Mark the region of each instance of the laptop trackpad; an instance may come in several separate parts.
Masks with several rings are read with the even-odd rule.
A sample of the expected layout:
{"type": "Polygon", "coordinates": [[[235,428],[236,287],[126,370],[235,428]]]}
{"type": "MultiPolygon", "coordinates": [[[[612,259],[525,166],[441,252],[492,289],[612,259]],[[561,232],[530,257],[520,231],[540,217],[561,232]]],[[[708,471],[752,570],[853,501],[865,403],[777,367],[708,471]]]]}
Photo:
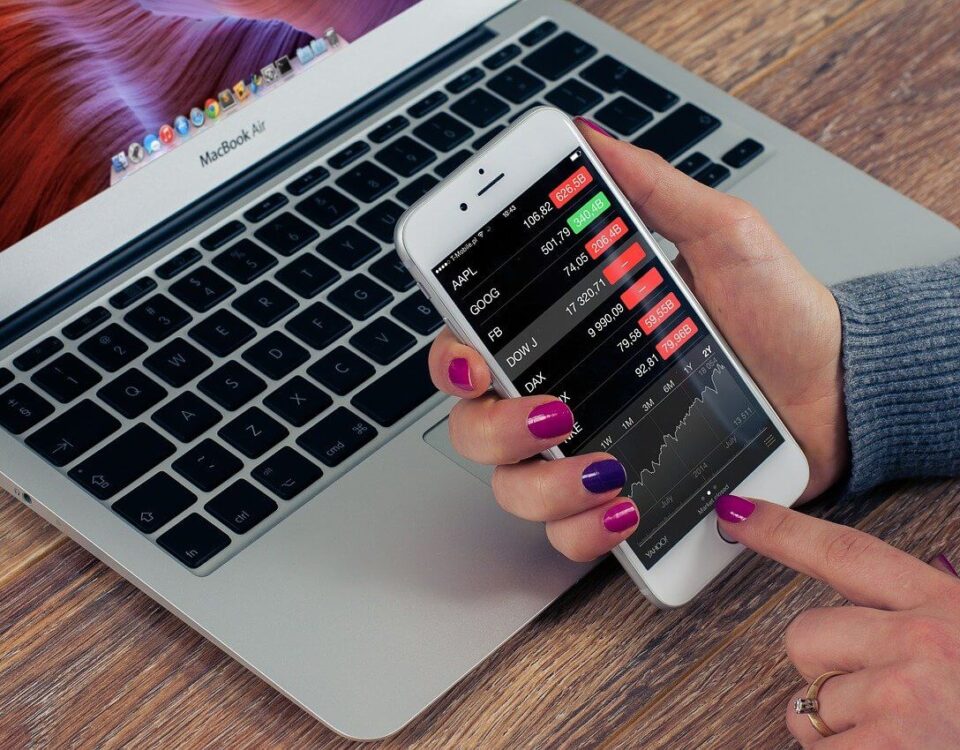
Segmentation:
{"type": "Polygon", "coordinates": [[[464,458],[455,451],[450,441],[447,416],[424,433],[423,438],[427,443],[447,458],[460,466],[477,478],[489,485],[492,481],[493,467],[474,463],[464,458]]]}

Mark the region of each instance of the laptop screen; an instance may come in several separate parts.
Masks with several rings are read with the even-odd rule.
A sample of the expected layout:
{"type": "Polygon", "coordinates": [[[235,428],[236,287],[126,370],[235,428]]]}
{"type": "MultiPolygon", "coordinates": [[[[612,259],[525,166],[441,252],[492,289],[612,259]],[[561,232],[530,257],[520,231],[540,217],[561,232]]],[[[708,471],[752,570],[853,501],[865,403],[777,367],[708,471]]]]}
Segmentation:
{"type": "Polygon", "coordinates": [[[0,143],[5,144],[0,178],[0,251],[7,248],[104,189],[144,169],[199,132],[216,127],[249,104],[334,55],[367,32],[415,4],[418,0],[81,0],[69,3],[41,2],[0,5],[0,75],[0,143]]]}

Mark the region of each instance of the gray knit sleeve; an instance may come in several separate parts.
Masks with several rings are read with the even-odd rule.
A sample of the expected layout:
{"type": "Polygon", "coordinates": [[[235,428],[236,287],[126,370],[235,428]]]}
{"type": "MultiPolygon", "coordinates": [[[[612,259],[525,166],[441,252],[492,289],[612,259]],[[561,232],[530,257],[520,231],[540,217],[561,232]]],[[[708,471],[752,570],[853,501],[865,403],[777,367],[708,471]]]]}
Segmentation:
{"type": "Polygon", "coordinates": [[[856,493],[896,478],[960,475],[960,258],[940,265],[909,269],[862,278],[840,284],[832,289],[841,311],[845,399],[852,463],[846,490],[856,493]]]}

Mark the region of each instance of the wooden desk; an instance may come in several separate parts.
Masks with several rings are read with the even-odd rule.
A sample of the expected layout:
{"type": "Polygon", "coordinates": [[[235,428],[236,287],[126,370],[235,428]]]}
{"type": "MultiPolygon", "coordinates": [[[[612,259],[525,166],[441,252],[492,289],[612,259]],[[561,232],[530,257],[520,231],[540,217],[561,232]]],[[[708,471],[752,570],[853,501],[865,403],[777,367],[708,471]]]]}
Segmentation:
{"type": "MultiPolygon", "coordinates": [[[[735,566],[697,605],[680,612],[660,613],[647,604],[613,561],[602,565],[385,747],[534,747],[600,745],[611,747],[782,747],[790,743],[782,720],[788,697],[800,682],[782,652],[782,631],[797,611],[834,600],[825,587],[752,557],[735,566]]],[[[352,744],[335,736],[8,496],[0,497],[0,747],[345,747],[352,744]]],[[[591,11],[954,222],[960,222],[960,130],[956,122],[960,85],[956,67],[960,22],[952,4],[938,0],[781,0],[684,0],[586,0],[591,11]]],[[[879,493],[856,506],[815,508],[817,512],[860,526],[923,558],[946,548],[960,533],[960,482],[901,485],[879,493]]]]}

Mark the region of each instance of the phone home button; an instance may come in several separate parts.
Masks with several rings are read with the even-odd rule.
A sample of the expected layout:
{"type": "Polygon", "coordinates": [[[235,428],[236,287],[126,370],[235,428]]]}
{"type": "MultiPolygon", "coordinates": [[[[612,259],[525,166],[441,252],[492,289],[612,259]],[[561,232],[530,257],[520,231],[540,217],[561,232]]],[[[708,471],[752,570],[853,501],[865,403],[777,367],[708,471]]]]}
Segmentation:
{"type": "Polygon", "coordinates": [[[725,542],[729,544],[738,544],[738,542],[730,539],[725,536],[722,531],[719,525],[719,523],[717,520],[717,532],[721,539],[725,542]]]}

